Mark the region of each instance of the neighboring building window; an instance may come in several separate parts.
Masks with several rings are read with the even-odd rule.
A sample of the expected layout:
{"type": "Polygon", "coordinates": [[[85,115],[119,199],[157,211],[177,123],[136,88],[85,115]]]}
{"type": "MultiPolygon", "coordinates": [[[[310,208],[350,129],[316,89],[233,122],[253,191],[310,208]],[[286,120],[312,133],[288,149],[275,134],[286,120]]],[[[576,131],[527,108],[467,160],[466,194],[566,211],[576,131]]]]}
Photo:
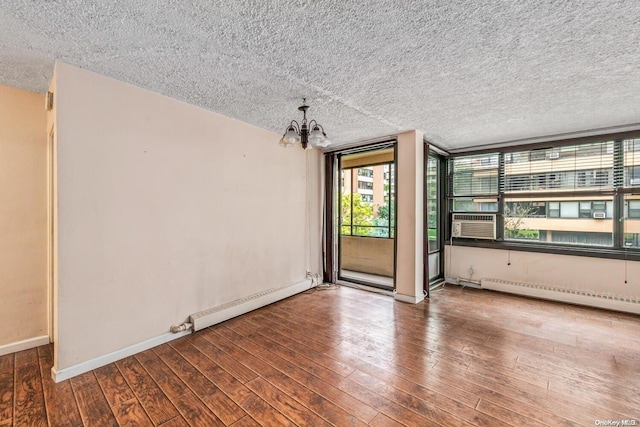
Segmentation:
{"type": "Polygon", "coordinates": [[[582,218],[591,218],[592,216],[592,202],[588,201],[583,201],[579,202],[579,217],[582,218]]]}
{"type": "Polygon", "coordinates": [[[373,188],[373,182],[363,181],[358,181],[358,188],[361,189],[372,190],[373,188]]]}
{"type": "Polygon", "coordinates": [[[624,246],[628,248],[640,248],[640,195],[631,194],[626,196],[625,201],[624,240],[624,246]]]}
{"type": "Polygon", "coordinates": [[[639,219],[640,217],[640,200],[630,200],[628,202],[627,200],[628,212],[627,216],[630,218],[637,219],[639,219]]]}

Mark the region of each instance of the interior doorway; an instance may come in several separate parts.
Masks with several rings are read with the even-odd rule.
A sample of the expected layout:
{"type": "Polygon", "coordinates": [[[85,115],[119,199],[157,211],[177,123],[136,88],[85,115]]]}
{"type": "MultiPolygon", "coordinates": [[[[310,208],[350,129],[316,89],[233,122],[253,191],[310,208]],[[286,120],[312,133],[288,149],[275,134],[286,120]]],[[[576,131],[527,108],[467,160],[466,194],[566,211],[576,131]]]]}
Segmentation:
{"type": "Polygon", "coordinates": [[[390,290],[395,289],[396,251],[395,238],[396,234],[395,187],[396,177],[395,144],[387,144],[337,153],[337,185],[336,210],[337,258],[338,262],[337,275],[338,280],[390,290]]]}

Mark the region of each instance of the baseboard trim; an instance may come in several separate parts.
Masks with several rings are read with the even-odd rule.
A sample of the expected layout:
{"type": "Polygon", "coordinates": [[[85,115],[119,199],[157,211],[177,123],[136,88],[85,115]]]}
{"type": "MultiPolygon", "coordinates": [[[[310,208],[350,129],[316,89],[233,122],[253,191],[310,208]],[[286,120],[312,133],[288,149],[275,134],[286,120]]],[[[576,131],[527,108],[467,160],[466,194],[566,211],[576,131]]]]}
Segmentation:
{"type": "MultiPolygon", "coordinates": [[[[191,321],[196,331],[221,322],[302,292],[309,289],[314,283],[310,280],[305,280],[268,290],[258,294],[217,307],[191,315],[191,321]]],[[[59,370],[52,368],[52,377],[55,382],[63,381],[130,356],[189,334],[191,330],[173,334],[169,332],[159,336],[108,354],[59,370]]]]}
{"type": "Polygon", "coordinates": [[[412,296],[401,294],[396,292],[394,295],[395,300],[407,303],[415,304],[420,302],[424,300],[426,296],[422,295],[416,296],[412,296]]]}
{"type": "Polygon", "coordinates": [[[314,284],[312,280],[307,279],[302,281],[267,290],[259,293],[199,312],[191,315],[190,320],[193,325],[194,332],[222,322],[289,297],[310,289],[314,284]]]}
{"type": "Polygon", "coordinates": [[[37,347],[43,345],[49,344],[49,336],[40,336],[12,343],[7,344],[0,346],[0,356],[21,351],[37,347]]]}
{"type": "Polygon", "coordinates": [[[106,365],[146,350],[190,334],[192,331],[182,331],[184,332],[174,333],[169,332],[161,335],[133,345],[93,359],[59,370],[51,369],[53,381],[57,383],[106,365]]]}

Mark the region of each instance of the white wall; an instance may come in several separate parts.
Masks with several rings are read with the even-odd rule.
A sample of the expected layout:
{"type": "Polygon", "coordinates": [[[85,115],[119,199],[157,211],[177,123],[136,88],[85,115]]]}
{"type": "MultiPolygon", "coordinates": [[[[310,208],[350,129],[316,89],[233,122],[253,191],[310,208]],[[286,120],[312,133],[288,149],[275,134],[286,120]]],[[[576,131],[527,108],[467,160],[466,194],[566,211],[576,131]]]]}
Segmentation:
{"type": "Polygon", "coordinates": [[[47,298],[46,253],[47,249],[46,208],[47,198],[46,172],[47,144],[44,95],[0,85],[0,355],[47,342],[47,298]]]}
{"type": "Polygon", "coordinates": [[[171,324],[183,322],[192,313],[305,278],[305,270],[320,272],[320,218],[319,193],[320,155],[297,148],[284,150],[277,145],[280,135],[111,79],[60,63],[56,67],[56,103],[58,186],[58,311],[57,371],[166,333],[171,324]]]}
{"type": "Polygon", "coordinates": [[[471,278],[474,281],[490,278],[576,290],[589,291],[595,293],[640,298],[640,262],[599,258],[515,251],[457,246],[453,246],[445,245],[445,270],[447,278],[458,278],[469,279],[469,267],[473,266],[474,273],[471,278]],[[627,282],[625,285],[625,268],[627,282]]]}

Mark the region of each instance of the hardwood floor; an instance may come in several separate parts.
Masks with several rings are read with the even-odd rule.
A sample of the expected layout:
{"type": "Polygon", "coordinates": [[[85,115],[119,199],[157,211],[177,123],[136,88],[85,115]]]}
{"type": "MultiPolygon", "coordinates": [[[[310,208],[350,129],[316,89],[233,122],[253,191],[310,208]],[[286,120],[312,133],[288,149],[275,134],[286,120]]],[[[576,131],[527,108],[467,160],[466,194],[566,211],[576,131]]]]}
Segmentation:
{"type": "Polygon", "coordinates": [[[636,316],[528,299],[493,292],[448,287],[433,292],[431,301],[409,306],[382,295],[344,287],[302,294],[55,385],[50,378],[52,351],[50,345],[0,357],[0,426],[175,426],[254,425],[350,426],[501,425],[596,425],[596,420],[640,420],[640,319],[636,316]]]}

